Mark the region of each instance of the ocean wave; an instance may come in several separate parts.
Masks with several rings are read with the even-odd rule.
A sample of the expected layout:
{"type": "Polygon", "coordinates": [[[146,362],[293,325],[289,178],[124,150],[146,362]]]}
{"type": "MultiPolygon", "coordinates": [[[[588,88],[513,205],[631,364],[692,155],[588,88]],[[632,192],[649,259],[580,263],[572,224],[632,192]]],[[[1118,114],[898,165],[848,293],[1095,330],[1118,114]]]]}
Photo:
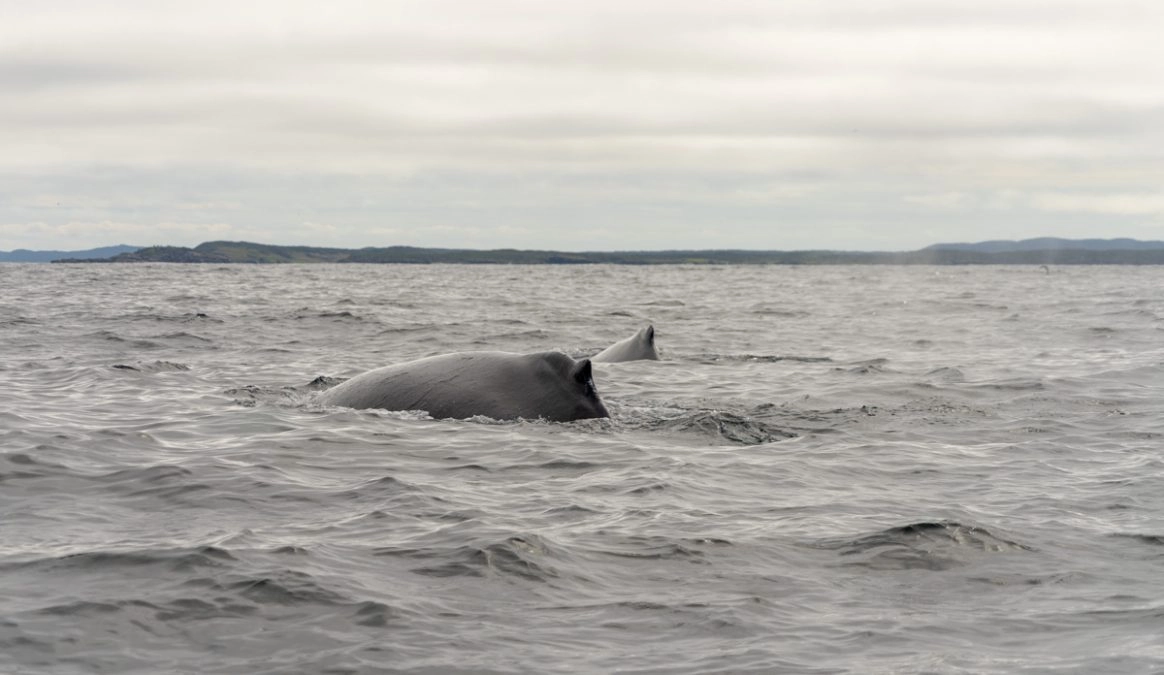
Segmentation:
{"type": "Polygon", "coordinates": [[[477,577],[494,574],[519,578],[530,581],[545,582],[558,577],[559,573],[552,563],[556,549],[543,537],[533,534],[512,534],[499,540],[456,545],[448,544],[441,546],[410,547],[404,546],[382,547],[375,550],[373,555],[382,556],[403,557],[414,560],[426,560],[426,564],[410,568],[412,572],[425,576],[442,577],[464,576],[477,577]]]}
{"type": "Polygon", "coordinates": [[[690,356],[686,358],[703,363],[732,362],[747,362],[774,363],[786,361],[805,363],[824,363],[832,361],[831,357],[815,356],[783,355],[751,354],[751,353],[736,354],[705,353],[690,356]]]}
{"type": "Polygon", "coordinates": [[[812,547],[836,552],[842,559],[840,564],[880,571],[920,569],[939,571],[963,566],[981,555],[1034,551],[1032,547],[997,536],[980,526],[966,525],[952,521],[922,521],[889,528],[854,538],[830,538],[813,542],[812,547]]]}
{"type": "Polygon", "coordinates": [[[67,571],[86,572],[107,571],[154,566],[170,571],[182,571],[204,567],[221,567],[237,560],[228,550],[214,546],[213,545],[165,548],[141,548],[81,551],[61,554],[30,557],[26,554],[0,562],[0,569],[11,571],[63,572],[67,571]]]}
{"type": "Polygon", "coordinates": [[[162,372],[188,371],[192,368],[187,364],[159,360],[149,362],[139,362],[135,365],[121,364],[115,364],[110,367],[121,370],[151,373],[162,372]]]}
{"type": "Polygon", "coordinates": [[[131,337],[123,336],[113,331],[107,330],[102,330],[84,336],[87,338],[116,344],[130,348],[145,350],[155,350],[164,347],[161,343],[151,340],[138,337],[131,337]]]}
{"type": "Polygon", "coordinates": [[[296,320],[313,320],[318,319],[330,322],[336,322],[345,323],[347,322],[360,323],[368,320],[364,317],[347,310],[340,310],[336,311],[326,310],[319,310],[308,307],[302,307],[289,314],[288,318],[296,320]]]}
{"type": "Polygon", "coordinates": [[[797,437],[797,433],[731,412],[716,410],[694,410],[676,417],[650,421],[643,426],[654,431],[689,433],[717,442],[725,441],[737,445],[757,445],[775,442],[797,437]]]}

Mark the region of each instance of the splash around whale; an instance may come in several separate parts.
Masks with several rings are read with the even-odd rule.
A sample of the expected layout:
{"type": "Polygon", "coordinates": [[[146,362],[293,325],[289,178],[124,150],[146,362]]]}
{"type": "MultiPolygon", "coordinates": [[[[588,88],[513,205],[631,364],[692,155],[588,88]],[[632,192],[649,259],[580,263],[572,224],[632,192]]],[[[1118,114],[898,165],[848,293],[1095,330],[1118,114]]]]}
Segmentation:
{"type": "Polygon", "coordinates": [[[368,409],[403,410],[423,410],[435,418],[465,418],[483,416],[501,420],[538,419],[561,422],[610,416],[593,382],[590,359],[576,360],[561,352],[542,352],[527,354],[487,351],[476,351],[440,355],[371,370],[319,394],[317,400],[321,405],[368,409]]]}

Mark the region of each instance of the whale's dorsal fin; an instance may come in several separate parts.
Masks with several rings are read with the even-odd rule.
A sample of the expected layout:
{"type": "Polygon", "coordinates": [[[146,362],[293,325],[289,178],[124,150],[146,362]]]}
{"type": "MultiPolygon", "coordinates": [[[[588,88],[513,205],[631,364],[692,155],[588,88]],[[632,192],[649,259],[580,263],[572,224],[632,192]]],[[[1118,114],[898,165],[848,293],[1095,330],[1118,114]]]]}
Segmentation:
{"type": "Polygon", "coordinates": [[[572,374],[575,380],[584,384],[592,382],[592,367],[590,359],[585,358],[580,360],[576,363],[572,374]]]}

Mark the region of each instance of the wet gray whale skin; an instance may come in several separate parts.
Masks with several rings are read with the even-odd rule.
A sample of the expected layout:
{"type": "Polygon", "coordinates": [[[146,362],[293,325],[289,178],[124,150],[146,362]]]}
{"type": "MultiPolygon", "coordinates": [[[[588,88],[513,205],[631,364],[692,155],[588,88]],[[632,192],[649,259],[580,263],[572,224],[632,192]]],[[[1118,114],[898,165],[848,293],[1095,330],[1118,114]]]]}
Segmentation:
{"type": "Polygon", "coordinates": [[[559,422],[610,416],[593,383],[591,362],[587,359],[575,360],[559,351],[524,354],[480,351],[455,353],[430,357],[368,371],[321,393],[317,399],[322,405],[393,410],[423,410],[435,418],[466,418],[480,415],[501,420],[541,418],[559,422]]]}
{"type": "Polygon", "coordinates": [[[613,344],[592,357],[594,362],[621,362],[639,360],[658,360],[659,356],[655,346],[655,333],[653,325],[648,325],[632,336],[613,344]]]}

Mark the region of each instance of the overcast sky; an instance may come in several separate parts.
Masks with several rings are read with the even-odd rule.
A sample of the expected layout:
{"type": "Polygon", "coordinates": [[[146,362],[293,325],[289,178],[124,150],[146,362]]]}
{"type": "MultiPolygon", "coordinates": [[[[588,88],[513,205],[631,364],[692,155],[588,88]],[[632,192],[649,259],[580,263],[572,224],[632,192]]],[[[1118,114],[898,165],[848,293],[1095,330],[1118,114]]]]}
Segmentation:
{"type": "Polygon", "coordinates": [[[349,247],[397,245],[584,250],[696,248],[908,250],[939,242],[1044,236],[1164,238],[1164,3],[1157,0],[651,0],[471,0],[278,2],[0,0],[0,248],[77,249],[118,243],[191,245],[215,239],[349,247]]]}

